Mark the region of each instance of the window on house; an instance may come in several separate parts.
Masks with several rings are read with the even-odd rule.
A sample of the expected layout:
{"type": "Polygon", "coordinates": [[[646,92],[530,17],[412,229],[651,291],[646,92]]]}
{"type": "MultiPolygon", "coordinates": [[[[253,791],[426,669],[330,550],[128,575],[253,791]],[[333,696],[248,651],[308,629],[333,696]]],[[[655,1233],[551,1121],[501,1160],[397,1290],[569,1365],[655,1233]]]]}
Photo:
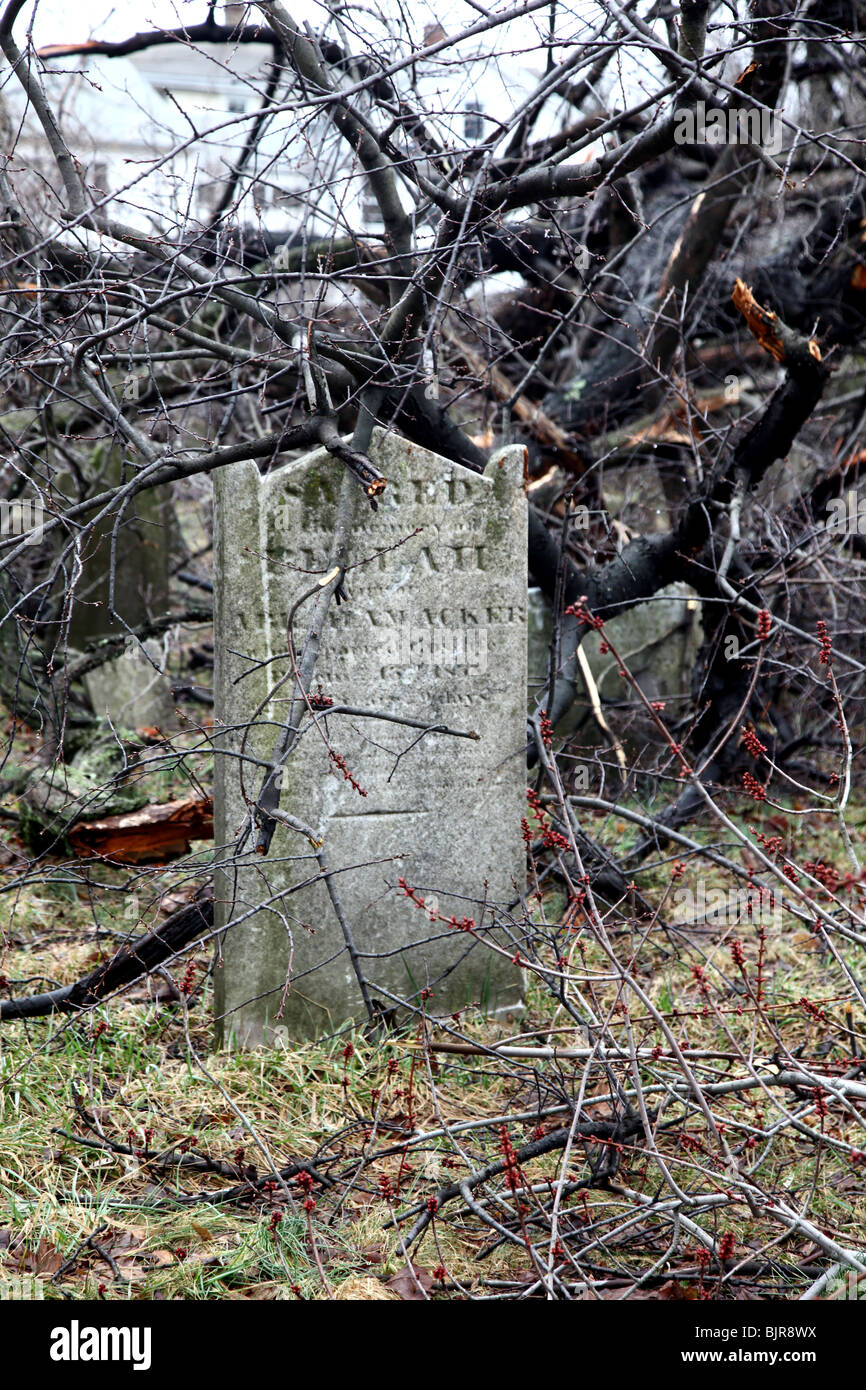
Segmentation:
{"type": "Polygon", "coordinates": [[[108,180],[107,165],[104,160],[97,160],[91,166],[89,172],[89,180],[96,192],[104,194],[108,191],[108,180]]]}
{"type": "Polygon", "coordinates": [[[468,103],[464,117],[464,136],[467,141],[476,142],[483,138],[484,126],[483,108],[479,102],[473,100],[468,103]]]}
{"type": "Polygon", "coordinates": [[[372,192],[366,192],[363,197],[362,202],[362,217],[364,225],[369,228],[382,226],[382,217],[377,199],[372,192]]]}

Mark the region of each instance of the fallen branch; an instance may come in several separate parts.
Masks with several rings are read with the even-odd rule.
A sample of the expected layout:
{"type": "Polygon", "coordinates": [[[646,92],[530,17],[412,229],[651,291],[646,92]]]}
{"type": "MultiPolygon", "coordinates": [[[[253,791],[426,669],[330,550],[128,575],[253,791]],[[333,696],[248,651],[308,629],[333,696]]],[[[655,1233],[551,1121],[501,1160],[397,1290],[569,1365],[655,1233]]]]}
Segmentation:
{"type": "Polygon", "coordinates": [[[54,1012],[76,1012],[91,1007],[117,990],[136,981],[201,937],[209,935],[213,927],[213,895],[211,887],[205,887],[192,903],[167,918],[160,926],[122,947],[107,963],[100,965],[79,981],[49,993],[0,1001],[0,1021],[46,1016],[54,1012]]]}
{"type": "MultiPolygon", "coordinates": [[[[518,1167],[531,1160],[544,1154],[565,1148],[570,1140],[579,1139],[599,1140],[612,1144],[621,1144],[642,1129],[641,1117],[635,1116],[621,1121],[600,1121],[564,1126],[521,1147],[514,1156],[513,1165],[518,1167]]],[[[464,1187],[471,1190],[504,1172],[510,1164],[504,1159],[500,1159],[473,1173],[440,1189],[433,1198],[428,1200],[406,1238],[406,1245],[411,1246],[427,1227],[435,1214],[440,1212],[445,1203],[461,1195],[464,1187]]],[[[395,1217],[393,1224],[403,1223],[420,1210],[417,1206],[395,1217]]]]}
{"type": "Polygon", "coordinates": [[[522,393],[515,394],[515,388],[507,376],[496,365],[487,363],[456,331],[446,325],[442,331],[443,337],[453,346],[482,385],[499,401],[509,403],[513,414],[525,424],[541,446],[555,453],[557,463],[573,475],[580,476],[586,471],[587,461],[574,437],[570,435],[537,405],[522,393]]]}
{"type": "Polygon", "coordinates": [[[155,805],[98,820],[79,822],[68,833],[69,845],[79,857],[103,857],[122,863],[138,863],[171,858],[190,852],[190,841],[214,838],[213,799],[197,797],[155,805]]]}

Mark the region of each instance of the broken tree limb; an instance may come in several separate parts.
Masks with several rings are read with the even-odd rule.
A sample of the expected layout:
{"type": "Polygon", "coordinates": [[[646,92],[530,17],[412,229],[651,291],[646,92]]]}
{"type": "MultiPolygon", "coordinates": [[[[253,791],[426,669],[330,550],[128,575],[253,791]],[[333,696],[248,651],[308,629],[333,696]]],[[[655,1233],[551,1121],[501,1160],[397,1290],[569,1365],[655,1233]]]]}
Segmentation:
{"type": "Polygon", "coordinates": [[[387,480],[364,453],[347,445],[340,435],[335,421],[329,417],[321,421],[319,429],[319,440],[331,455],[339,459],[356,479],[375,508],[375,500],[386,488],[387,480]]]}
{"type": "Polygon", "coordinates": [[[169,917],[158,927],[120,948],[108,962],[100,965],[79,981],[49,993],[0,1001],[0,1021],[40,1017],[56,1012],[72,1013],[91,1007],[121,988],[134,982],[177,954],[197,939],[209,936],[213,927],[213,894],[211,886],[201,889],[194,901],[169,917]]]}
{"type": "Polygon", "coordinates": [[[802,358],[807,354],[819,364],[823,359],[817,343],[813,338],[806,339],[788,329],[776,314],[760,305],[756,300],[751,289],[737,276],[731,298],[736,308],[743,316],[750,331],[762,348],[766,351],[780,364],[799,365],[791,359],[797,357],[802,358]]]}
{"type": "Polygon", "coordinates": [[[515,394],[515,388],[504,372],[494,364],[489,364],[453,329],[444,324],[441,334],[456,350],[479,381],[498,401],[509,402],[513,414],[525,424],[542,447],[555,453],[557,463],[570,473],[580,477],[586,470],[589,462],[581,451],[577,441],[538,406],[523,394],[515,394]]]}
{"type": "Polygon", "coordinates": [[[82,857],[102,857],[123,863],[138,863],[175,857],[188,852],[192,840],[211,839],[214,833],[212,798],[196,797],[143,807],[137,810],[96,820],[79,822],[68,833],[69,843],[73,851],[82,857]]]}

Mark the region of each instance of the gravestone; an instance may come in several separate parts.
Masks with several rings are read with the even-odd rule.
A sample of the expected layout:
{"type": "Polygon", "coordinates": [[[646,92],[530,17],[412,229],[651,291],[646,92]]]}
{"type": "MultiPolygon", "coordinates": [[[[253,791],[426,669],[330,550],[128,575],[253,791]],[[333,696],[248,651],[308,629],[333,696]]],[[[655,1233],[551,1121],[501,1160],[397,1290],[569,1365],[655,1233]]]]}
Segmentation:
{"type": "MultiPolygon", "coordinates": [[[[494,1011],[519,1006],[523,980],[511,957],[515,950],[492,911],[512,904],[526,881],[521,819],[525,813],[527,524],[522,447],[504,449],[481,475],[378,429],[369,453],[389,482],[374,515],[359,487],[355,492],[346,604],[331,604],[311,691],[339,704],[479,734],[477,739],[457,738],[353,714],[318,713],[283,769],[280,807],[321,838],[373,998],[387,1010],[430,987],[429,1013],[446,1014],[473,1003],[494,1011]],[[476,919],[479,936],[443,924],[450,916],[476,919]],[[421,911],[399,890],[399,877],[426,899],[421,911]]],[[[251,461],[225,467],[215,475],[215,827],[217,852],[216,925],[237,922],[222,938],[215,976],[218,1039],[247,1046],[331,1031],[348,1019],[367,1016],[343,934],[309,841],[280,823],[266,857],[235,849],[262,781],[260,761],[269,759],[291,700],[291,678],[274,694],[271,688],[287,671],[287,614],[296,600],[328,570],[343,465],[322,449],[263,477],[251,461]]],[[[296,644],[302,644],[312,603],[305,604],[292,625],[296,644]]]]}
{"type": "Polygon", "coordinates": [[[152,640],[139,641],[128,637],[122,655],[96,668],[83,678],[94,713],[99,717],[108,716],[116,727],[132,729],[155,727],[165,731],[177,728],[177,718],[169,680],[165,673],[165,652],[162,643],[152,640]]]}
{"type": "MultiPolygon", "coordinates": [[[[675,701],[689,692],[692,672],[701,641],[700,606],[692,589],[680,583],[661,589],[658,594],[606,622],[604,632],[588,631],[581,643],[602,699],[636,699],[617,675],[619,663],[612,655],[600,651],[606,636],[613,641],[648,700],[669,699],[675,701]]],[[[530,712],[536,708],[540,693],[546,689],[553,624],[551,607],[540,589],[531,588],[528,597],[528,659],[530,712]]],[[[568,735],[583,720],[582,733],[588,743],[606,743],[606,737],[591,717],[588,699],[578,699],[556,731],[568,735]]],[[[578,674],[578,692],[583,692],[582,680],[578,674]]],[[[608,720],[616,717],[608,710],[608,720]]],[[[563,650],[563,659],[571,653],[563,650]]]]}
{"type": "MultiPolygon", "coordinates": [[[[118,527],[112,567],[112,535],[118,512],[114,505],[80,539],[80,572],[64,592],[65,603],[70,603],[67,656],[72,663],[105,637],[121,639],[121,654],[86,673],[83,682],[93,713],[102,720],[107,714],[115,728],[157,726],[168,731],[178,725],[161,642],[144,641],[150,661],[129,631],[170,611],[170,551],[175,522],[170,490],[165,486],[141,492],[124,510],[118,527]],[[110,616],[113,568],[113,605],[122,622],[110,616]]],[[[25,714],[23,689],[16,673],[23,656],[28,686],[33,675],[30,631],[7,620],[0,629],[0,681],[6,702],[25,714]]],[[[70,542],[64,529],[46,538],[48,549],[42,551],[45,510],[38,501],[31,526],[28,515],[35,503],[27,497],[11,505],[0,501],[0,535],[31,532],[34,556],[54,556],[70,542]]],[[[123,463],[123,449],[104,440],[92,445],[83,469],[94,492],[116,487],[131,476],[123,463]]],[[[2,432],[21,451],[44,446],[31,440],[42,432],[40,411],[25,409],[0,413],[2,432]]],[[[79,501],[79,478],[69,473],[63,454],[46,445],[57,507],[79,501]]],[[[14,612],[21,592],[32,589],[24,559],[0,578],[0,610],[14,612]]],[[[73,434],[81,448],[86,412],[71,398],[54,406],[54,422],[60,433],[73,434]]],[[[56,693],[41,672],[37,672],[30,722],[54,719],[56,693]]],[[[49,633],[59,636],[57,619],[49,619],[49,633]]],[[[115,377],[112,383],[118,389],[122,383],[115,377]]]]}
{"type": "MultiPolygon", "coordinates": [[[[114,608],[128,628],[110,617],[112,566],[111,539],[117,511],[113,509],[99,522],[86,544],[82,575],[76,588],[69,631],[70,646],[85,651],[93,641],[109,636],[118,637],[169,611],[169,554],[173,516],[167,488],[142,492],[124,512],[115,543],[113,596],[114,608]]],[[[165,672],[162,642],[150,640],[141,643],[129,634],[120,655],[89,672],[83,680],[96,717],[109,717],[115,726],[129,729],[153,726],[168,730],[178,727],[169,679],[165,672]]],[[[123,479],[121,450],[97,444],[91,453],[90,468],[107,485],[118,485],[123,479]]]]}

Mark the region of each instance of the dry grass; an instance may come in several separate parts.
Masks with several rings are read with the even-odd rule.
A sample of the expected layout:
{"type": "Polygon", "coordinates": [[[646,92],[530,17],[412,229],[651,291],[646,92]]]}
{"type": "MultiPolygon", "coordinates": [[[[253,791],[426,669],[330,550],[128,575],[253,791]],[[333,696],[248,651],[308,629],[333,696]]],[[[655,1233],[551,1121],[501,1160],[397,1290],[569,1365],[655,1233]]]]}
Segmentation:
{"type": "MultiPolygon", "coordinates": [[[[394,1299],[407,1295],[406,1254],[389,1215],[427,1201],[441,1186],[499,1156],[499,1128],[476,1123],[524,1111],[532,1118],[508,1123],[515,1148],[564,1121],[549,1109],[583,1091],[584,1108],[597,1120],[613,1115],[611,1077],[632,1085],[627,1062],[609,1070],[570,1059],[514,1060],[424,1052],[419,1027],[370,1041],[360,1029],[320,1043],[252,1054],[212,1054],[208,961],[199,955],[197,988],[188,1004],[173,998],[158,977],[82,1016],[3,1024],[0,1036],[0,1278],[33,1275],[48,1298],[169,1299],[394,1299]],[[316,1187],[309,1221],[298,1186],[251,1191],[232,1203],[220,1199],[244,1171],[268,1172],[271,1159],[280,1167],[305,1159],[334,1184],[316,1187]],[[180,1169],[175,1161],[182,1150],[224,1168],[214,1172],[180,1169]],[[390,1179],[394,1201],[381,1192],[390,1179]]],[[[611,938],[681,1047],[726,1054],[692,1063],[703,1084],[743,1074],[735,1054],[771,1058],[778,1044],[840,1075],[866,1045],[863,1012],[835,961],[813,936],[781,917],[769,925],[762,945],[754,923],[697,919],[673,935],[646,921],[611,916],[611,938]],[[732,966],[731,941],[742,940],[748,989],[732,966]]],[[[780,1194],[839,1244],[862,1249],[866,1198],[862,1105],[803,1108],[802,1128],[772,1129],[792,1094],[751,1090],[713,1102],[750,1180],[768,1195],[780,1194]]],[[[643,1291],[634,1286],[665,1254],[669,1229],[649,1218],[598,1248],[597,1295],[641,1297],[661,1288],[686,1296],[795,1298],[831,1260],[807,1238],[741,1202],[694,1218],[713,1248],[724,1235],[734,1251],[726,1266],[699,1261],[700,1242],[686,1236],[643,1291]]],[[[40,883],[17,893],[5,927],[0,970],[19,995],[76,979],[133,926],[124,916],[121,872],[100,866],[87,883],[40,883]]],[[[501,1241],[457,1201],[440,1213],[413,1254],[425,1288],[435,1298],[512,1296],[530,1276],[526,1248],[501,1241]]],[[[623,1146],[614,1180],[577,1189],[561,1203],[569,1231],[613,1229],[658,1189],[658,1169],[642,1142],[623,1146]]],[[[670,1100],[655,1138],[671,1179],[685,1192],[724,1187],[725,1173],[700,1114],[670,1100]]],[[[560,929],[559,942],[614,1037],[628,1041],[621,991],[590,933],[560,929]]],[[[583,1032],[531,981],[522,1033],[531,1044],[581,1045],[583,1032]]],[[[656,1020],[632,1007],[628,1020],[636,1047],[661,1048],[663,1057],[640,1068],[646,1096],[655,1106],[676,1069],[656,1020]]],[[[836,858],[833,823],[819,816],[800,827],[799,858],[836,858]]],[[[486,1048],[505,1035],[503,1026],[468,1011],[460,1018],[460,1038],[486,1048]]],[[[641,891],[670,908],[671,866],[666,861],[641,874],[641,891]]],[[[553,1151],[525,1165],[524,1176],[535,1185],[561,1176],[562,1153],[553,1151]]],[[[183,877],[179,867],[152,872],[139,905],[155,903],[183,877]]],[[[601,1151],[589,1144],[573,1148],[568,1167],[576,1183],[585,1182],[601,1151]]],[[[561,919],[565,898],[552,889],[535,905],[539,922],[561,919]]],[[[706,868],[691,860],[675,886],[709,890],[706,868]]],[[[595,823],[611,844],[628,842],[628,825],[595,823]]],[[[756,822],[757,807],[735,806],[741,821],[756,822]]],[[[856,971],[856,947],[839,943],[856,971]]],[[[709,844],[713,832],[706,826],[692,833],[709,844]]]]}

